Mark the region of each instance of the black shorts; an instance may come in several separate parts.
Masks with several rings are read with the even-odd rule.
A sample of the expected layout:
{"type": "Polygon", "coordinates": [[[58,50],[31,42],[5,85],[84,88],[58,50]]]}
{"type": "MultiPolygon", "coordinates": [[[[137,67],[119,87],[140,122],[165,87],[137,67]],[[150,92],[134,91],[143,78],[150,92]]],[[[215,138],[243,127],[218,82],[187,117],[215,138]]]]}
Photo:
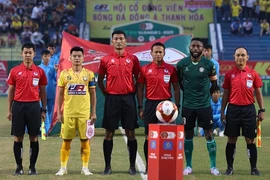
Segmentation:
{"type": "Polygon", "coordinates": [[[184,107],[182,109],[182,117],[185,122],[185,130],[194,130],[194,128],[196,125],[196,120],[198,120],[198,126],[201,127],[206,130],[212,129],[213,123],[213,118],[212,109],[210,105],[209,107],[197,109],[193,109],[184,107]]]}
{"type": "Polygon", "coordinates": [[[134,130],[134,129],[139,127],[137,121],[138,120],[137,115],[137,110],[136,106],[135,95],[134,94],[120,95],[113,95],[109,94],[105,96],[104,114],[102,126],[104,128],[112,131],[119,128],[119,121],[121,118],[121,124],[123,129],[134,130]]]}
{"type": "Polygon", "coordinates": [[[254,104],[244,106],[240,106],[231,104],[229,104],[227,109],[226,116],[226,123],[225,130],[224,134],[229,137],[236,137],[240,136],[240,130],[242,127],[242,135],[246,137],[246,138],[250,138],[252,139],[256,137],[257,133],[256,109],[255,108],[254,104]]]}
{"type": "Polygon", "coordinates": [[[147,99],[145,103],[144,114],[143,112],[144,116],[144,120],[143,118],[145,130],[145,134],[148,135],[149,128],[149,124],[155,124],[159,122],[159,121],[156,116],[156,108],[159,103],[163,101],[164,100],[149,100],[147,99]]]}
{"type": "Polygon", "coordinates": [[[12,105],[12,120],[11,135],[18,136],[23,136],[25,132],[25,127],[27,127],[29,136],[35,136],[39,135],[41,124],[41,115],[40,106],[39,102],[22,102],[14,101],[12,105]]]}

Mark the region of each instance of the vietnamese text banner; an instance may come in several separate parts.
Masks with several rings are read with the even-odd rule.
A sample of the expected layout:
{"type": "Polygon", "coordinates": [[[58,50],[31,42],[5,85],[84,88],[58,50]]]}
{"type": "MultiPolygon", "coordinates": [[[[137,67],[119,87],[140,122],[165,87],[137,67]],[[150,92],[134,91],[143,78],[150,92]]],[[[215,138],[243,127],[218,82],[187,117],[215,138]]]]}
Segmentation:
{"type": "Polygon", "coordinates": [[[124,24],[148,19],[157,21],[164,22],[175,25],[182,26],[185,34],[192,34],[197,37],[207,38],[208,34],[208,24],[213,22],[213,8],[185,8],[185,0],[155,0],[153,4],[149,6],[149,1],[141,0],[123,0],[119,1],[105,0],[87,0],[87,22],[91,24],[90,35],[91,38],[110,38],[110,32],[112,26],[124,24]]]}

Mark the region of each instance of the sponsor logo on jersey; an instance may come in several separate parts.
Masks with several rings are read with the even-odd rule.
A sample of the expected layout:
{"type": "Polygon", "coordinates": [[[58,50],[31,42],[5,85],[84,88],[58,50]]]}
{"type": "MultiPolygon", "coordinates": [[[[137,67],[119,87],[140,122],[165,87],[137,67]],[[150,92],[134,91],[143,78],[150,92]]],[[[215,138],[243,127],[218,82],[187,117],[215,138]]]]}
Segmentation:
{"type": "Polygon", "coordinates": [[[68,95],[86,95],[85,85],[83,84],[69,84],[68,87],[68,95]]]}

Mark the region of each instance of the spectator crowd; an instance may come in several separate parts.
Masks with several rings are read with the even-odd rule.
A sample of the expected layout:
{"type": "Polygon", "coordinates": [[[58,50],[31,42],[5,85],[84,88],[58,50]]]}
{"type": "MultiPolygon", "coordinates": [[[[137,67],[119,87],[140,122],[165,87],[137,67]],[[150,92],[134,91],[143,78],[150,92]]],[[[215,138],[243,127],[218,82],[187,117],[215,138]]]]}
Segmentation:
{"type": "Polygon", "coordinates": [[[252,36],[254,32],[253,31],[253,26],[252,20],[258,21],[260,28],[259,36],[268,35],[270,31],[269,27],[270,19],[270,0],[217,0],[215,1],[216,9],[217,11],[221,13],[221,16],[223,21],[227,20],[232,22],[230,26],[231,33],[234,35],[239,35],[252,36]],[[243,20],[242,24],[241,20],[243,20]]]}
{"type": "Polygon", "coordinates": [[[49,43],[53,43],[58,46],[61,45],[62,37],[62,31],[66,31],[73,35],[78,36],[78,27],[73,23],[75,15],[75,9],[80,4],[79,0],[0,0],[0,47],[14,47],[18,40],[23,44],[29,42],[33,43],[38,48],[45,48],[49,43]]]}

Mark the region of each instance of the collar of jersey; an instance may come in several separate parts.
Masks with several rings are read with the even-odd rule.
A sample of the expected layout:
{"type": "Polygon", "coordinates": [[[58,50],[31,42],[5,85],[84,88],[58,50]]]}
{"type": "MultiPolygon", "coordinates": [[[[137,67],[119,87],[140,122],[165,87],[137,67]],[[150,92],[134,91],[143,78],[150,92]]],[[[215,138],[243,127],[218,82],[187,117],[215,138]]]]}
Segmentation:
{"type": "Polygon", "coordinates": [[[237,66],[235,66],[236,70],[241,71],[247,72],[245,71],[249,70],[249,68],[247,64],[246,67],[242,70],[238,69],[237,66]]]}
{"type": "Polygon", "coordinates": [[[124,57],[128,54],[127,53],[125,50],[124,53],[120,56],[114,51],[113,51],[112,55],[115,57],[119,58],[120,57],[124,57]]]}
{"type": "Polygon", "coordinates": [[[163,59],[161,63],[159,67],[153,60],[152,65],[153,67],[158,68],[163,67],[161,68],[165,67],[165,64],[163,59]]]}
{"type": "Polygon", "coordinates": [[[33,70],[35,67],[34,62],[28,69],[22,62],[21,66],[22,66],[24,70],[30,69],[28,70],[33,70]]]}

